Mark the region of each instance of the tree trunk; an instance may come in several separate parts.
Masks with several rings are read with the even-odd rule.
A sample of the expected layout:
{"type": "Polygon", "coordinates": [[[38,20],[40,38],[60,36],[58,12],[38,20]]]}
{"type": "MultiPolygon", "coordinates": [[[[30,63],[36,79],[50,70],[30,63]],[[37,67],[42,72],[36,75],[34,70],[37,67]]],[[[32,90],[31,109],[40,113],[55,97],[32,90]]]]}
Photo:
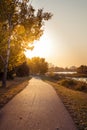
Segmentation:
{"type": "Polygon", "coordinates": [[[7,74],[7,66],[5,64],[4,69],[2,81],[2,87],[6,87],[7,74]]]}
{"type": "Polygon", "coordinates": [[[9,25],[8,23],[9,27],[9,34],[7,46],[7,52],[6,59],[4,65],[4,70],[2,82],[2,86],[5,87],[6,87],[7,73],[8,65],[10,53],[10,48],[11,36],[12,30],[12,26],[11,22],[12,16],[10,16],[8,20],[9,25]]]}
{"type": "Polygon", "coordinates": [[[7,74],[8,65],[10,53],[10,48],[11,36],[9,36],[8,43],[7,53],[6,60],[4,64],[4,69],[2,81],[2,87],[6,87],[7,74]]]}

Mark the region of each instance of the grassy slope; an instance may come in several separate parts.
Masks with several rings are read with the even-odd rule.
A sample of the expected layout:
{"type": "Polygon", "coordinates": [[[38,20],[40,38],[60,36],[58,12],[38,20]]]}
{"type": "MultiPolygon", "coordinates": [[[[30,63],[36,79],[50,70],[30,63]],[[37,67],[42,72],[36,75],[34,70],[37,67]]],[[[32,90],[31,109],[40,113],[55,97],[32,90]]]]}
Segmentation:
{"type": "Polygon", "coordinates": [[[79,130],[87,130],[87,93],[85,93],[73,90],[70,89],[59,85],[58,83],[51,81],[50,81],[46,79],[45,80],[45,81],[52,85],[55,89],[58,94],[62,100],[64,104],[70,113],[73,119],[79,130]]]}
{"type": "Polygon", "coordinates": [[[29,77],[25,77],[23,78],[15,78],[15,79],[11,81],[7,81],[7,87],[5,88],[1,88],[0,86],[0,108],[1,108],[10,100],[18,93],[24,89],[27,85],[30,78],[29,77]]]}

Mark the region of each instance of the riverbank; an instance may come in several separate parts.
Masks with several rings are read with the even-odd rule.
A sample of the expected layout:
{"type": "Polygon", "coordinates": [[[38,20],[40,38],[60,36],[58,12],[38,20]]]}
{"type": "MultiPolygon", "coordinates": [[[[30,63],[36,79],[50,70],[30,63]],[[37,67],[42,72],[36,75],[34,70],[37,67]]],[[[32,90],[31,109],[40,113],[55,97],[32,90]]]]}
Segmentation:
{"type": "Polygon", "coordinates": [[[61,85],[60,84],[59,82],[48,77],[42,77],[43,80],[48,83],[52,85],[56,91],[58,95],[59,95],[65,106],[71,115],[74,121],[78,128],[78,130],[87,130],[87,93],[82,92],[70,89],[61,85]]]}
{"type": "Polygon", "coordinates": [[[78,74],[80,75],[76,74],[68,74],[68,72],[67,72],[63,74],[63,71],[61,74],[52,72],[49,73],[45,76],[52,79],[50,80],[60,81],[60,84],[71,89],[82,91],[87,93],[87,78],[86,77],[82,77],[82,74],[78,74]],[[76,78],[75,75],[77,75],[77,76],[76,78]]]}
{"type": "MultiPolygon", "coordinates": [[[[12,98],[26,87],[30,78],[31,77],[24,77],[20,78],[22,77],[18,78],[20,77],[15,77],[15,79],[13,80],[7,81],[7,87],[5,88],[0,87],[0,110],[7,102],[8,104],[8,101],[12,99],[12,98]]],[[[1,85],[1,81],[0,83],[1,85]]]]}

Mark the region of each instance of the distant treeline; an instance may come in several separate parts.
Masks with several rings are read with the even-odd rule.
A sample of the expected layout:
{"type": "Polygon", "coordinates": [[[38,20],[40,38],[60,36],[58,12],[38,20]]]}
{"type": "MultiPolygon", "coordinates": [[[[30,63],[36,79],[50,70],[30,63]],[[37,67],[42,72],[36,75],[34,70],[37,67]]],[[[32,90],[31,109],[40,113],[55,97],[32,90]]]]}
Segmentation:
{"type": "Polygon", "coordinates": [[[53,66],[49,68],[49,71],[60,72],[73,72],[77,71],[77,67],[73,66],[69,68],[65,67],[67,68],[59,67],[55,66],[57,67],[55,67],[53,66]]]}
{"type": "MultiPolygon", "coordinates": [[[[33,59],[29,59],[25,58],[27,59],[20,64],[14,67],[10,68],[8,68],[7,78],[9,79],[13,79],[15,75],[16,76],[20,77],[29,76],[30,74],[37,75],[41,75],[45,74],[48,70],[48,64],[45,60],[45,58],[35,57],[31,58],[33,59]]],[[[1,81],[3,77],[3,72],[4,71],[0,70],[0,77],[1,81]]]]}
{"type": "Polygon", "coordinates": [[[58,72],[75,72],[83,74],[87,74],[87,66],[86,65],[82,65],[78,67],[74,66],[73,66],[69,68],[56,67],[58,66],[55,67],[53,66],[49,68],[49,71],[58,72]]]}
{"type": "MultiPolygon", "coordinates": [[[[12,79],[16,76],[22,77],[27,76],[31,75],[29,74],[36,75],[43,75],[47,72],[78,72],[76,73],[80,75],[84,74],[87,75],[87,67],[86,65],[82,65],[79,67],[71,66],[73,67],[67,68],[58,67],[56,66],[57,67],[51,66],[50,66],[48,62],[46,62],[45,58],[35,57],[31,58],[33,59],[29,59],[25,58],[25,62],[23,59],[23,62],[20,64],[14,67],[9,67],[8,70],[7,77],[8,79],[12,79]]],[[[0,81],[3,77],[3,72],[1,68],[0,71],[0,81]]]]}

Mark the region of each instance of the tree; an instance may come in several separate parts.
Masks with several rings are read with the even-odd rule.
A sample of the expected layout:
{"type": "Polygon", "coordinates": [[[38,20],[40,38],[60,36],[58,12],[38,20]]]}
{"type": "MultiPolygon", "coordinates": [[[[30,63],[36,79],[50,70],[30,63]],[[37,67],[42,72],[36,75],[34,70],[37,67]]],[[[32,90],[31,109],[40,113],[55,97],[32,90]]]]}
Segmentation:
{"type": "Polygon", "coordinates": [[[19,65],[16,69],[16,74],[18,77],[22,77],[29,76],[30,69],[29,68],[29,67],[25,61],[23,64],[19,65]]]}
{"type": "Polygon", "coordinates": [[[41,57],[40,62],[40,74],[45,74],[48,70],[48,64],[43,57],[42,59],[41,57]]]}
{"type": "Polygon", "coordinates": [[[0,68],[4,71],[4,75],[2,85],[3,86],[5,87],[6,85],[7,71],[9,64],[11,64],[12,59],[14,64],[20,56],[20,55],[24,56],[23,55],[24,50],[28,49],[32,49],[33,48],[29,46],[29,42],[31,45],[34,41],[39,39],[43,33],[43,28],[42,28],[44,25],[44,21],[49,20],[52,16],[52,14],[47,12],[43,12],[43,9],[38,9],[37,13],[34,8],[29,4],[29,0],[0,0],[0,34],[1,32],[0,41],[0,47],[2,48],[0,53],[0,57],[2,61],[1,65],[5,67],[4,68],[0,68]],[[14,49],[15,48],[17,49],[14,49]]]}
{"type": "Polygon", "coordinates": [[[28,60],[28,62],[31,74],[45,74],[48,70],[48,64],[45,60],[44,58],[37,57],[33,57],[33,58],[28,60]]]}
{"type": "Polygon", "coordinates": [[[83,74],[87,74],[87,66],[85,65],[81,65],[81,66],[77,68],[77,72],[83,74]]]}

